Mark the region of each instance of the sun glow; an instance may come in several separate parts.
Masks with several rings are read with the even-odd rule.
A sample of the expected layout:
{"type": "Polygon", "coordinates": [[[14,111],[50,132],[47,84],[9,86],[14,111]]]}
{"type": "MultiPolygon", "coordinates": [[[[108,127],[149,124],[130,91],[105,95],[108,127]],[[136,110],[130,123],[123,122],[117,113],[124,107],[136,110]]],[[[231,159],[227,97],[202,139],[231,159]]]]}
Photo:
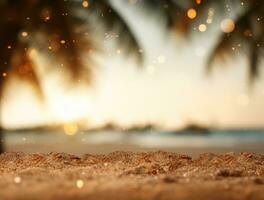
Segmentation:
{"type": "MultiPolygon", "coordinates": [[[[93,116],[91,97],[87,91],[89,89],[81,89],[77,90],[75,89],[74,91],[65,93],[66,92],[59,91],[55,91],[57,90],[52,91],[48,97],[49,106],[51,113],[52,111],[53,118],[67,124],[73,122],[87,121],[88,116],[93,116]]],[[[76,132],[71,130],[76,129],[77,128],[71,128],[74,126],[68,126],[70,127],[66,127],[66,129],[71,131],[64,131],[67,132],[76,132]]]]}
{"type": "Polygon", "coordinates": [[[78,123],[66,123],[63,127],[65,134],[71,136],[77,134],[77,133],[79,129],[78,125],[76,124],[78,123]]]}

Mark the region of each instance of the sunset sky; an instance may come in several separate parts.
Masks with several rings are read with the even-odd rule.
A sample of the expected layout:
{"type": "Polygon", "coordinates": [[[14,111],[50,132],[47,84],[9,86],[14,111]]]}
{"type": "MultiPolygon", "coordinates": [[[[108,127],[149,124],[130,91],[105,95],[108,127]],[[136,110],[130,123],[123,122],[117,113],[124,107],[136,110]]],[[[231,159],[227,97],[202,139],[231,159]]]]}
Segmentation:
{"type": "MultiPolygon", "coordinates": [[[[180,127],[191,122],[224,128],[229,127],[264,127],[264,121],[264,82],[262,78],[257,81],[254,88],[250,91],[247,82],[247,61],[245,57],[239,56],[232,58],[226,62],[217,63],[211,75],[207,76],[205,72],[205,64],[208,53],[216,42],[220,32],[220,21],[226,18],[235,18],[239,11],[233,10],[229,16],[221,16],[216,12],[213,23],[207,27],[206,31],[202,33],[197,30],[193,30],[195,36],[184,41],[179,35],[168,34],[163,30],[162,19],[158,16],[150,16],[135,8],[132,3],[130,7],[122,7],[122,1],[115,1],[116,6],[122,14],[131,25],[134,32],[141,42],[146,58],[144,67],[140,68],[134,60],[123,55],[122,48],[113,45],[113,37],[106,39],[102,37],[105,52],[96,56],[97,64],[95,70],[94,84],[90,87],[83,86],[77,89],[63,89],[63,83],[57,74],[43,78],[46,102],[41,104],[29,88],[14,81],[8,87],[5,94],[5,99],[2,111],[4,125],[10,128],[43,124],[59,123],[63,121],[84,120],[88,127],[99,125],[112,121],[124,126],[130,126],[134,124],[154,123],[166,128],[180,127]]],[[[51,63],[43,58],[39,58],[40,67],[51,63]]],[[[236,48],[233,53],[238,55],[236,48]]]]}

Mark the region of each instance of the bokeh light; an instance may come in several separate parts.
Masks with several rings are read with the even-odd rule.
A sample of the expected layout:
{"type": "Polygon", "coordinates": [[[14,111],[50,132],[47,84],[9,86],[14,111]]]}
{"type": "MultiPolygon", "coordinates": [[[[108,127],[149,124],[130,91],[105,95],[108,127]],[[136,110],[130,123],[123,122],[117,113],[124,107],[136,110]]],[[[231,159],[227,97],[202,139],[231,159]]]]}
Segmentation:
{"type": "Polygon", "coordinates": [[[221,30],[225,33],[229,33],[233,32],[235,28],[235,24],[233,20],[228,18],[223,20],[222,21],[220,25],[221,30]]]}
{"type": "Polygon", "coordinates": [[[26,37],[28,36],[28,32],[24,31],[22,33],[21,31],[21,36],[26,37]]]}
{"type": "Polygon", "coordinates": [[[65,124],[63,128],[65,133],[65,134],[70,136],[74,135],[78,132],[78,128],[79,129],[77,124],[75,123],[69,123],[65,124]]]}
{"type": "Polygon", "coordinates": [[[82,6],[85,8],[87,8],[89,6],[89,2],[86,0],[82,2],[82,6]]]}
{"type": "Polygon", "coordinates": [[[197,14],[196,10],[192,8],[190,8],[187,12],[187,14],[188,18],[192,19],[196,18],[197,14]]]}
{"type": "Polygon", "coordinates": [[[198,28],[200,32],[205,32],[207,30],[207,26],[204,24],[200,24],[198,28]]]}
{"type": "Polygon", "coordinates": [[[83,180],[80,180],[80,179],[76,181],[76,184],[77,188],[81,188],[85,185],[84,184],[83,180]]]}

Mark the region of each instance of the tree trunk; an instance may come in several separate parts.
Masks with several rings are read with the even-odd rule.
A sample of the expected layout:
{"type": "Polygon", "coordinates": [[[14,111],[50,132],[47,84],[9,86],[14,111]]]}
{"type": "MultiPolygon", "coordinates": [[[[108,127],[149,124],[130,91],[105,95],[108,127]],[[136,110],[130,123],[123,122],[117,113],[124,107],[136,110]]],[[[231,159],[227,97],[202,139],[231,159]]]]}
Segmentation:
{"type": "Polygon", "coordinates": [[[1,72],[0,77],[0,154],[4,152],[4,144],[3,131],[3,127],[1,121],[2,123],[2,112],[3,114],[1,107],[2,109],[2,102],[3,86],[4,82],[2,74],[3,73],[0,69],[0,74],[1,72]]]}
{"type": "Polygon", "coordinates": [[[1,87],[2,85],[0,80],[0,154],[4,152],[4,146],[3,129],[1,121],[2,120],[1,116],[2,118],[2,108],[1,110],[2,106],[2,87],[1,87]]]}
{"type": "Polygon", "coordinates": [[[0,129],[0,154],[4,152],[4,147],[3,134],[3,130],[1,126],[0,129]]]}

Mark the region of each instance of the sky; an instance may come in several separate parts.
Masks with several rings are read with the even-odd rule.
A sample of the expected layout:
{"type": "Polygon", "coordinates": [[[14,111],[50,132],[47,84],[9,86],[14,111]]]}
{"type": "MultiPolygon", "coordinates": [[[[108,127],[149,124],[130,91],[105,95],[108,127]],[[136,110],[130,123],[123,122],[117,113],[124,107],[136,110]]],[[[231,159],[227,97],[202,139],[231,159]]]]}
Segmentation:
{"type": "MultiPolygon", "coordinates": [[[[237,56],[225,62],[217,62],[213,71],[208,77],[205,72],[205,63],[209,52],[216,42],[221,30],[219,28],[221,21],[226,18],[235,18],[239,11],[234,10],[227,16],[218,16],[204,33],[194,30],[195,36],[184,40],[177,34],[169,34],[163,30],[162,17],[154,15],[149,16],[134,6],[124,7],[121,1],[113,1],[116,7],[131,26],[133,31],[141,43],[143,52],[146,57],[144,65],[140,67],[138,63],[132,58],[123,55],[123,50],[114,43],[114,37],[102,38],[104,53],[95,55],[96,63],[94,70],[94,84],[89,87],[82,85],[77,88],[67,88],[61,77],[61,72],[47,76],[43,76],[43,85],[45,93],[45,102],[41,102],[34,95],[31,88],[17,81],[13,81],[9,84],[5,94],[2,112],[3,123],[6,128],[16,128],[81,120],[89,127],[99,126],[105,123],[113,122],[125,127],[132,126],[138,124],[152,123],[166,129],[181,127],[189,123],[195,123],[222,128],[256,128],[264,126],[264,115],[262,111],[264,99],[264,78],[258,80],[253,89],[249,90],[247,82],[247,66],[248,62],[244,56],[237,56]]],[[[39,57],[38,61],[40,74],[44,74],[42,68],[46,65],[54,65],[45,59],[39,57]]],[[[235,49],[234,55],[239,55],[235,49]]]]}

